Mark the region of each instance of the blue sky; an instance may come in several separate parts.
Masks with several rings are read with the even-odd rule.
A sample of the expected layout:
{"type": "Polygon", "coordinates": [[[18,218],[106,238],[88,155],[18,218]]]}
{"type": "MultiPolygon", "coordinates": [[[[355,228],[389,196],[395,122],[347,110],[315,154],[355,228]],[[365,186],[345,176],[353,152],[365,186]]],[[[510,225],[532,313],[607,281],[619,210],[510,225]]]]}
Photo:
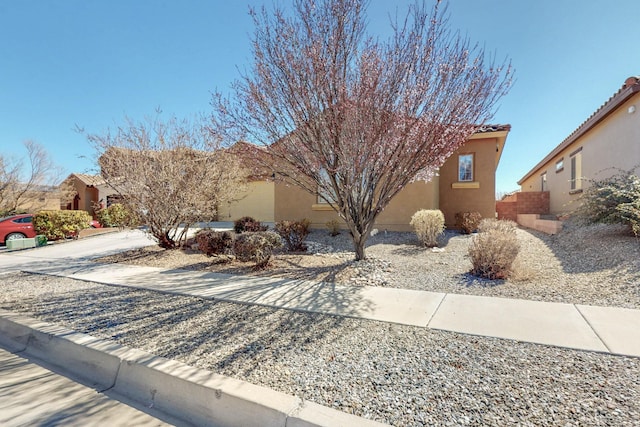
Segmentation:
{"type": "MultiPolygon", "coordinates": [[[[65,172],[95,172],[93,152],[83,136],[74,131],[76,124],[94,134],[121,123],[126,115],[137,120],[153,114],[156,108],[181,117],[209,111],[210,94],[214,89],[226,90],[241,70],[250,65],[250,36],[254,25],[247,13],[248,5],[271,5],[273,0],[103,0],[0,0],[0,153],[9,156],[25,156],[22,141],[31,139],[44,146],[65,172]]],[[[449,0],[450,25],[501,58],[509,56],[516,71],[516,81],[511,91],[502,101],[493,123],[511,123],[512,128],[497,174],[497,193],[518,189],[516,182],[621,87],[627,77],[640,74],[640,57],[637,40],[637,0],[449,0]]],[[[408,0],[371,0],[369,11],[369,32],[384,37],[389,33],[388,14],[407,10],[408,0]]]]}

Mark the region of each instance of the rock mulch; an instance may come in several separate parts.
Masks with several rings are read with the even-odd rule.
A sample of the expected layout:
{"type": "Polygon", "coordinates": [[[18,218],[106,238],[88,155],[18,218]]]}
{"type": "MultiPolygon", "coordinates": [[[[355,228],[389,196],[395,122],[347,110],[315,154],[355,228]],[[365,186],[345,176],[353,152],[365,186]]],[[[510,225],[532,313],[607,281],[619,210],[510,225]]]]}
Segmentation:
{"type": "Polygon", "coordinates": [[[350,413],[398,426],[449,425],[503,426],[588,425],[633,426],[640,418],[640,360],[483,337],[477,337],[407,326],[212,301],[203,299],[112,287],[69,279],[23,274],[2,276],[0,307],[134,347],[287,393],[350,413]]]}
{"type": "MultiPolygon", "coordinates": [[[[297,396],[350,413],[399,426],[444,425],[513,425],[548,426],[606,425],[633,426],[640,420],[640,359],[615,356],[361,320],[235,304],[119,288],[61,278],[10,273],[0,280],[0,307],[74,329],[297,396]]],[[[486,282],[468,275],[471,264],[465,253],[471,237],[447,232],[439,250],[422,249],[411,233],[379,233],[370,239],[365,261],[353,262],[348,238],[343,234],[334,238],[319,230],[311,234],[310,254],[278,255],[271,270],[255,272],[244,264],[213,264],[214,260],[195,253],[147,249],[108,260],[166,267],[194,268],[243,274],[267,274],[302,277],[355,285],[388,286],[437,291],[640,308],[640,242],[614,226],[579,228],[569,224],[564,232],[552,237],[519,229],[518,235],[522,248],[513,279],[502,282],[486,282]]]]}
{"type": "Polygon", "coordinates": [[[334,237],[324,230],[313,230],[308,239],[309,252],[305,254],[280,254],[275,257],[270,268],[263,271],[253,271],[250,264],[237,263],[217,263],[215,257],[210,258],[193,251],[164,251],[154,246],[101,259],[106,262],[121,262],[165,268],[181,268],[214,271],[232,274],[253,274],[297,278],[359,286],[380,286],[439,292],[580,304],[640,308],[640,239],[631,236],[624,227],[605,225],[582,227],[566,222],[566,230],[554,236],[523,229],[517,230],[521,251],[515,262],[515,272],[508,281],[492,281],[480,279],[469,274],[471,263],[466,251],[472,236],[447,231],[440,241],[440,247],[435,249],[423,248],[413,233],[396,233],[380,231],[367,241],[367,260],[353,262],[352,244],[346,232],[334,237]]]}

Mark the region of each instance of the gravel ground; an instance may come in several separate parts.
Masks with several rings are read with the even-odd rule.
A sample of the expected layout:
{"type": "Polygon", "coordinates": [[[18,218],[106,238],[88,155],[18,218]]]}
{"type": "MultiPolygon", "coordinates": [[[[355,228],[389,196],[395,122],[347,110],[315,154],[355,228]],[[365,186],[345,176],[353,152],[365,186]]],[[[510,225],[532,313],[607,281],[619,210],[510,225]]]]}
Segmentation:
{"type": "Polygon", "coordinates": [[[430,330],[423,328],[242,305],[107,286],[68,279],[16,273],[1,276],[0,308],[21,313],[163,356],[271,388],[347,412],[399,426],[441,425],[618,426],[638,425],[640,418],[640,359],[630,358],[430,330]]]}
{"type": "Polygon", "coordinates": [[[565,222],[566,230],[554,236],[523,229],[517,230],[521,249],[514,265],[514,275],[507,281],[487,281],[470,275],[471,265],[467,252],[471,236],[447,231],[436,250],[421,247],[414,233],[386,233],[382,230],[368,240],[366,261],[354,262],[351,242],[347,233],[332,237],[324,230],[314,230],[308,238],[309,254],[280,254],[276,256],[270,268],[264,271],[252,271],[250,264],[237,263],[223,264],[194,251],[165,251],[152,247],[102,259],[108,262],[120,262],[169,268],[183,268],[215,271],[233,274],[257,274],[325,281],[360,286],[380,286],[440,292],[526,299],[542,301],[636,308],[640,308],[640,239],[631,236],[625,227],[606,225],[581,227],[565,222]]]}
{"type": "MultiPolygon", "coordinates": [[[[399,426],[441,425],[620,426],[640,425],[640,359],[614,356],[377,322],[235,304],[114,287],[67,279],[15,273],[0,275],[0,307],[160,355],[294,395],[350,413],[399,426]]],[[[521,230],[517,233],[522,247],[513,279],[497,282],[482,281],[467,274],[472,265],[465,253],[471,237],[447,232],[438,251],[421,248],[412,233],[378,233],[369,240],[367,261],[353,262],[348,236],[329,237],[325,231],[314,231],[310,237],[310,254],[279,255],[270,270],[257,272],[237,263],[214,264],[215,260],[193,252],[145,250],[113,257],[107,261],[231,272],[241,274],[266,274],[301,277],[360,285],[387,286],[460,293],[640,308],[640,242],[615,226],[579,228],[570,224],[557,237],[521,230]]]]}
{"type": "MultiPolygon", "coordinates": [[[[363,284],[452,293],[527,299],[531,300],[611,306],[640,309],[640,239],[631,236],[625,227],[606,225],[583,227],[567,222],[564,231],[554,236],[519,228],[518,237],[521,249],[514,265],[514,274],[509,280],[503,281],[482,280],[467,273],[471,270],[471,262],[467,254],[467,249],[472,236],[451,232],[446,233],[439,248],[434,251],[420,247],[413,233],[379,233],[372,237],[366,253],[373,261],[364,261],[360,273],[350,280],[363,284]]],[[[311,238],[324,244],[331,244],[331,238],[325,233],[316,233],[311,238]]],[[[348,236],[339,236],[340,242],[334,241],[333,246],[349,248],[348,236]]]]}

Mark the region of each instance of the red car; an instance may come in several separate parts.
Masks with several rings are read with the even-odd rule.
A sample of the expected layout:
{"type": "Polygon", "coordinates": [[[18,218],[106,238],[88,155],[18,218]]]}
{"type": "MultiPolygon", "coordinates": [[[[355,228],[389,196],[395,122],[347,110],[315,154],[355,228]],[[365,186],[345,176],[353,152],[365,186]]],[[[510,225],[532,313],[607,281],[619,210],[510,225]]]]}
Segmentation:
{"type": "Polygon", "coordinates": [[[4,244],[9,240],[24,238],[32,238],[36,236],[36,232],[32,224],[33,216],[32,214],[22,214],[1,218],[0,219],[0,244],[4,244]]]}

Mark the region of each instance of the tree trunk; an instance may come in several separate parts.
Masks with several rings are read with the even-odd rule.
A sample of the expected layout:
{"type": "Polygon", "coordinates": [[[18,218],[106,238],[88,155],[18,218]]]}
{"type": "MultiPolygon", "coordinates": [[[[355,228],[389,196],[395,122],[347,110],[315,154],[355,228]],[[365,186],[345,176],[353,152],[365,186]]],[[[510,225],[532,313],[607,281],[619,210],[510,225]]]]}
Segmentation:
{"type": "Polygon", "coordinates": [[[366,259],[365,249],[366,239],[366,235],[362,235],[359,239],[353,239],[355,254],[355,260],[357,261],[366,259]]]}
{"type": "Polygon", "coordinates": [[[373,220],[369,221],[365,224],[360,224],[360,228],[355,226],[350,227],[351,234],[354,246],[355,256],[355,260],[357,261],[366,259],[365,246],[367,240],[373,227],[374,222],[375,218],[373,220]]]}

